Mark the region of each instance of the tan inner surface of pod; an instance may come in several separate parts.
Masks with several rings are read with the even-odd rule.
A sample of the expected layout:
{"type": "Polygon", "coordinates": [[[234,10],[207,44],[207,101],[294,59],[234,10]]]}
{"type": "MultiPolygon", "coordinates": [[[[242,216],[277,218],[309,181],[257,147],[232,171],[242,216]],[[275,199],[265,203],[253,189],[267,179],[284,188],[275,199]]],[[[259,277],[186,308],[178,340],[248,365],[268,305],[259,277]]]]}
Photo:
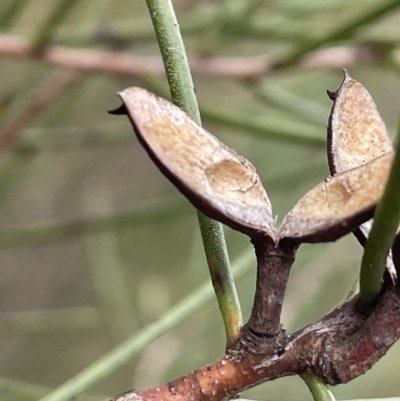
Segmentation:
{"type": "Polygon", "coordinates": [[[221,142],[215,137],[190,119],[181,109],[164,99],[160,98],[141,88],[132,87],[126,89],[119,94],[126,106],[138,134],[159,163],[175,178],[174,183],[192,202],[196,204],[196,197],[201,200],[201,206],[211,210],[201,210],[206,214],[215,214],[211,209],[223,215],[230,221],[254,231],[261,231],[268,234],[271,238],[275,237],[275,226],[271,211],[271,204],[253,165],[221,142]]]}
{"type": "Polygon", "coordinates": [[[284,219],[280,232],[280,239],[286,237],[291,238],[312,237],[312,241],[317,240],[319,235],[329,241],[330,236],[335,240],[335,228],[339,231],[352,222],[353,217],[375,206],[382,195],[390,170],[393,157],[393,151],[371,161],[364,165],[337,175],[319,184],[302,197],[284,219]],[[331,229],[331,234],[327,233],[331,229]]]}
{"type": "Polygon", "coordinates": [[[393,150],[392,142],[389,136],[385,125],[371,96],[365,88],[358,82],[351,78],[348,72],[344,70],[345,76],[344,80],[338,91],[333,107],[330,120],[330,150],[332,156],[335,173],[339,173],[366,163],[375,158],[393,150]]]}

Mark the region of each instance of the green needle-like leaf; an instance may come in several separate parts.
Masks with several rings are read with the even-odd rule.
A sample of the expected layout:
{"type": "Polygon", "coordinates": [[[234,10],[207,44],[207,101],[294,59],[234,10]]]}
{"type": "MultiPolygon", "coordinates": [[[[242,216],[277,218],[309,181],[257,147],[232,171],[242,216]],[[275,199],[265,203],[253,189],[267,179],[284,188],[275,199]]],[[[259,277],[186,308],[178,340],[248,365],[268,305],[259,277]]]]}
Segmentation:
{"type": "Polygon", "coordinates": [[[363,305],[371,305],[378,295],[381,289],[386,259],[393,242],[394,237],[400,221],[400,141],[397,139],[396,152],[386,187],[380,202],[377,206],[374,216],[374,222],[369,237],[366,242],[363,255],[360,274],[360,299],[363,305]]]}
{"type": "MultiPolygon", "coordinates": [[[[186,112],[196,123],[201,124],[200,113],[184,45],[171,1],[161,0],[146,0],[158,41],[164,64],[173,102],[186,112]]],[[[223,232],[221,224],[198,212],[198,216],[204,247],[212,281],[224,322],[227,338],[227,346],[233,343],[239,333],[242,322],[241,310],[236,290],[230,269],[228,255],[223,232]]]]}

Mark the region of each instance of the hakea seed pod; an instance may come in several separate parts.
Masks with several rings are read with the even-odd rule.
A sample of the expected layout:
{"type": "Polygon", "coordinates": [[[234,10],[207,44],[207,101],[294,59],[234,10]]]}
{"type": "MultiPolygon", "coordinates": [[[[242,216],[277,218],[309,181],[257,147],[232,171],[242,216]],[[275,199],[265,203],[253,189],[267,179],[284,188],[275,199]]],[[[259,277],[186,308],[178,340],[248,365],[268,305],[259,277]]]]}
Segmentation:
{"type": "Polygon", "coordinates": [[[366,163],[375,158],[389,152],[393,151],[393,146],[385,125],[370,94],[362,85],[351,77],[347,70],[343,70],[344,74],[344,79],[339,89],[335,92],[328,92],[329,97],[334,101],[329,119],[328,130],[328,159],[330,171],[332,175],[343,172],[366,163]]]}
{"type": "MultiPolygon", "coordinates": [[[[380,156],[393,151],[393,145],[385,125],[371,96],[363,86],[351,77],[348,71],[344,69],[344,80],[336,92],[328,92],[328,96],[334,101],[329,118],[327,147],[330,172],[334,175],[362,165],[380,156]]],[[[363,246],[372,228],[372,219],[362,224],[354,230],[354,234],[363,246]]],[[[387,268],[393,280],[396,281],[396,273],[390,253],[387,259],[387,268]]]]}
{"type": "MultiPolygon", "coordinates": [[[[383,139],[377,142],[383,149],[378,151],[369,149],[366,143],[362,145],[364,156],[360,158],[351,145],[351,141],[343,135],[337,135],[336,131],[343,132],[361,119],[352,116],[351,108],[357,115],[359,107],[369,107],[377,113],[376,107],[369,104],[367,100],[373,101],[360,84],[354,83],[346,71],[344,83],[349,89],[342,88],[330,96],[336,100],[331,117],[332,134],[331,149],[340,149],[331,155],[330,164],[339,166],[344,171],[325,180],[301,198],[285,218],[278,234],[272,214],[271,204],[253,165],[197,124],[182,110],[168,101],[138,87],[128,88],[118,94],[124,103],[110,114],[127,114],[138,138],[154,162],[169,180],[203,213],[255,239],[265,239],[283,246],[295,246],[305,242],[322,242],[333,241],[354,230],[372,217],[374,209],[382,194],[387,180],[393,157],[392,147],[383,139]],[[352,102],[357,105],[344,111],[345,105],[352,102]],[[347,103],[343,102],[343,96],[347,97],[347,103]],[[353,155],[357,162],[351,162],[353,155]]],[[[372,138],[370,147],[375,147],[375,142],[372,138]]],[[[381,120],[377,114],[378,127],[381,120]]],[[[372,131],[367,136],[374,136],[372,131]]]]}
{"type": "Polygon", "coordinates": [[[197,124],[182,110],[170,102],[138,87],[130,87],[119,93],[123,103],[122,108],[110,112],[114,114],[127,114],[140,141],[154,162],[173,184],[190,200],[192,204],[205,214],[227,225],[252,237],[266,237],[275,242],[276,227],[271,210],[271,204],[253,165],[197,124]]]}
{"type": "Polygon", "coordinates": [[[390,152],[371,161],[364,165],[333,176],[320,183],[301,198],[283,220],[279,235],[280,243],[302,243],[307,242],[312,243],[333,241],[354,230],[362,223],[371,218],[376,205],[382,195],[390,170],[394,153],[390,152]]]}

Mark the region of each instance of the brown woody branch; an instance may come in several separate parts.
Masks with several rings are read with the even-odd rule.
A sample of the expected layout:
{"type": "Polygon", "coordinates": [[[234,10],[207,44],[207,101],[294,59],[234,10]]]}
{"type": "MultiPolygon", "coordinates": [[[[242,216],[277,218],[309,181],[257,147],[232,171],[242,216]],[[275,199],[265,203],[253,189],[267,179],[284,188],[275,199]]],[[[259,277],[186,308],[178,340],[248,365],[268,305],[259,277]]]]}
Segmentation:
{"type": "MultiPolygon", "coordinates": [[[[285,376],[300,374],[307,371],[313,373],[332,385],[345,383],[363,374],[375,364],[400,337],[400,286],[392,286],[390,280],[386,277],[384,289],[375,307],[368,312],[360,310],[357,297],[347,301],[316,322],[291,335],[286,335],[280,326],[280,315],[288,274],[293,263],[295,247],[279,248],[269,241],[253,240],[256,249],[257,261],[257,279],[255,299],[252,313],[248,322],[243,328],[238,339],[227,351],[223,358],[173,381],[151,389],[135,392],[129,392],[115,397],[110,401],[219,401],[231,398],[239,392],[259,384],[285,376]]],[[[396,238],[393,252],[397,268],[400,249],[400,239],[396,238]]]]}
{"type": "Polygon", "coordinates": [[[328,383],[333,385],[347,382],[366,372],[370,368],[384,355],[400,336],[400,287],[387,286],[384,290],[376,306],[369,316],[365,316],[359,313],[356,298],[338,307],[319,321],[290,336],[286,336],[277,345],[275,337],[258,337],[244,328],[241,337],[223,358],[176,380],[152,389],[122,394],[112,399],[112,401],[187,401],[191,400],[206,401],[221,401],[255,385],[281,377],[309,371],[321,377],[328,383]],[[258,347],[262,342],[265,347],[258,347]]]}
{"type": "Polygon", "coordinates": [[[281,331],[280,324],[281,313],[285,292],[290,271],[294,261],[295,251],[295,247],[281,248],[276,247],[275,244],[264,241],[260,242],[253,240],[255,247],[257,262],[257,273],[255,297],[250,318],[246,325],[247,330],[259,336],[274,337],[279,336],[281,331]]]}
{"type": "MultiPolygon", "coordinates": [[[[251,316],[233,345],[229,347],[224,358],[167,384],[148,390],[128,393],[117,397],[113,401],[143,400],[198,401],[219,401],[229,399],[238,392],[263,382],[286,376],[310,372],[330,384],[344,383],[364,373],[381,357],[400,336],[400,287],[392,286],[386,276],[382,291],[376,304],[361,307],[361,297],[344,303],[319,321],[289,336],[280,327],[280,316],[288,277],[298,243],[332,241],[349,232],[370,218],[384,186],[393,158],[391,151],[357,168],[349,169],[321,183],[303,197],[284,219],[281,229],[277,232],[268,199],[262,189],[259,178],[247,161],[219,142],[209,133],[194,125],[178,107],[139,88],[128,88],[119,94],[124,104],[112,114],[127,114],[140,141],[162,173],[202,212],[248,235],[254,243],[257,257],[257,274],[256,291],[251,316]],[[368,197],[357,197],[349,190],[356,181],[355,189],[363,188],[368,197]],[[378,195],[372,203],[370,193],[378,195]],[[205,148],[199,158],[198,151],[200,147],[205,148]],[[375,175],[378,170],[386,175],[375,175]],[[357,207],[348,209],[348,203],[357,207]],[[352,204],[347,201],[354,195],[352,204]]],[[[393,248],[394,265],[400,267],[400,245],[397,240],[393,248]]],[[[367,107],[363,89],[360,104],[356,110],[367,107]]],[[[358,98],[348,108],[353,110],[358,98]]],[[[364,133],[363,124],[359,130],[364,133]]]]}
{"type": "MultiPolygon", "coordinates": [[[[156,74],[161,75],[165,73],[161,59],[157,57],[130,56],[122,53],[111,51],[98,51],[86,49],[76,49],[60,46],[49,46],[38,52],[36,48],[26,40],[20,37],[0,34],[0,54],[21,58],[36,58],[53,64],[86,72],[105,72],[119,75],[140,76],[147,74],[156,74]]],[[[243,79],[257,77],[271,72],[274,68],[273,60],[266,57],[237,58],[231,57],[215,57],[211,58],[191,57],[190,62],[190,67],[193,73],[210,76],[227,76],[243,79]]],[[[299,66],[305,68],[329,66],[336,66],[340,67],[347,66],[362,62],[369,62],[381,57],[370,46],[356,46],[354,47],[338,47],[323,49],[310,53],[300,61],[299,66]]]]}

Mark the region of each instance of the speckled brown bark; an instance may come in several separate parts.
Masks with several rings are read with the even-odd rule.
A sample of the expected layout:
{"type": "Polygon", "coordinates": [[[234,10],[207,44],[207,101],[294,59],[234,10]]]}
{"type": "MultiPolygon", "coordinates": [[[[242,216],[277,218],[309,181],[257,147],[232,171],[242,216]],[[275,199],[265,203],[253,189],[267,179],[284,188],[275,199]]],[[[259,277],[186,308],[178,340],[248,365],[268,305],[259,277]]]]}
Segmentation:
{"type": "MultiPolygon", "coordinates": [[[[361,314],[356,298],[344,303],[318,321],[291,335],[286,335],[280,324],[280,313],[289,272],[294,260],[295,249],[278,249],[272,244],[255,243],[258,265],[256,292],[253,310],[249,321],[243,328],[240,336],[223,358],[173,381],[148,390],[127,393],[113,398],[112,401],[219,401],[229,399],[239,392],[261,383],[285,376],[298,374],[305,371],[310,371],[322,378],[331,385],[345,383],[363,374],[381,358],[400,336],[400,286],[394,287],[388,279],[376,305],[366,315],[365,310],[361,314]]],[[[400,238],[394,243],[395,262],[398,262],[398,253],[400,238]]]]}
{"type": "MultiPolygon", "coordinates": [[[[248,235],[254,243],[257,259],[257,281],[252,313],[237,339],[221,359],[173,381],[148,390],[127,393],[114,397],[111,401],[220,401],[229,399],[239,392],[263,382],[308,371],[313,373],[332,385],[348,382],[366,372],[381,358],[400,336],[400,286],[385,277],[382,291],[376,304],[361,308],[359,300],[353,299],[344,303],[318,321],[289,336],[280,326],[280,317],[289,273],[293,263],[296,247],[303,242],[332,241],[353,230],[370,218],[384,187],[392,160],[392,146],[384,125],[368,92],[345,71],[345,80],[337,92],[329,94],[334,103],[328,129],[328,156],[332,177],[308,192],[286,216],[279,234],[276,229],[270,202],[252,165],[203,129],[195,124],[177,107],[139,88],[129,88],[120,94],[126,107],[117,111],[127,113],[141,142],[159,168],[194,205],[204,213],[248,235]]],[[[398,274],[400,269],[400,238],[396,238],[392,250],[394,263],[398,274]]]]}
{"type": "Polygon", "coordinates": [[[324,378],[328,383],[333,385],[347,382],[363,374],[375,364],[400,337],[400,292],[398,287],[389,286],[382,295],[379,302],[368,317],[358,314],[355,300],[342,306],[340,311],[333,319],[325,318],[319,324],[323,329],[324,333],[318,334],[318,330],[313,330],[313,335],[304,351],[307,356],[307,362],[308,368],[324,378]]]}
{"type": "Polygon", "coordinates": [[[368,316],[357,313],[357,299],[352,300],[343,304],[317,322],[289,336],[285,336],[280,332],[277,337],[282,336],[280,341],[275,342],[276,338],[259,336],[244,331],[239,339],[223,358],[171,382],[152,389],[129,393],[113,398],[112,401],[132,401],[136,400],[149,401],[221,401],[257,384],[285,376],[298,374],[307,370],[316,374],[332,385],[348,382],[366,372],[381,358],[400,336],[400,288],[389,285],[383,292],[376,306],[368,316]],[[254,346],[263,343],[264,347],[254,346]]]}
{"type": "Polygon", "coordinates": [[[280,319],[283,301],[291,266],[293,265],[295,254],[295,247],[281,248],[273,244],[263,242],[253,241],[255,248],[257,260],[257,273],[256,288],[252,312],[246,327],[251,331],[262,336],[266,336],[270,337],[278,335],[281,330],[280,325],[280,319]]]}
{"type": "MultiPolygon", "coordinates": [[[[140,392],[136,393],[145,400],[160,400],[169,401],[184,400],[215,401],[229,398],[236,394],[237,392],[254,385],[255,382],[263,381],[265,376],[277,378],[285,375],[287,363],[283,364],[279,362],[263,367],[258,365],[263,362],[261,355],[252,355],[247,353],[243,358],[237,358],[237,355],[229,355],[214,363],[190,373],[186,376],[164,385],[150,390],[140,392]]],[[[298,363],[293,357],[290,363],[298,366],[298,363]]],[[[127,401],[124,397],[120,401],[127,401]]],[[[288,361],[291,358],[285,357],[288,361]]]]}

